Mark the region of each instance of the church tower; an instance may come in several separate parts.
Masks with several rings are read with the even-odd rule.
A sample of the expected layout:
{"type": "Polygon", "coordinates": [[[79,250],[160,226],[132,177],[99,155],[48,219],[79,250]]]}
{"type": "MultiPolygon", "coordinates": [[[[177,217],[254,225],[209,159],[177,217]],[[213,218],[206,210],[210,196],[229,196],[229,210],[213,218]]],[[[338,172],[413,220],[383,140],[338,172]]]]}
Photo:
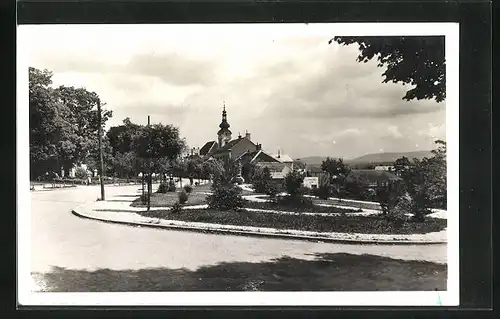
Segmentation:
{"type": "Polygon", "coordinates": [[[225,103],[224,103],[222,115],[222,120],[219,126],[221,128],[220,129],[217,134],[218,134],[218,142],[219,148],[224,147],[231,139],[231,132],[229,129],[230,125],[227,121],[227,113],[225,109],[225,103]]]}

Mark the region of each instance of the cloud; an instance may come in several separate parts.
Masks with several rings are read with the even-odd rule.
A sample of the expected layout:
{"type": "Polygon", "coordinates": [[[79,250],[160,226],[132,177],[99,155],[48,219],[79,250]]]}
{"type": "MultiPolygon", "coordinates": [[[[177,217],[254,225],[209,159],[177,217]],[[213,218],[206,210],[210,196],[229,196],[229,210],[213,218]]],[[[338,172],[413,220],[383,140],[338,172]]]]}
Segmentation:
{"type": "Polygon", "coordinates": [[[152,53],[133,56],[125,69],[129,73],[157,77],[166,83],[179,86],[192,85],[209,85],[214,81],[215,77],[212,62],[204,60],[191,58],[175,53],[167,53],[159,54],[152,53]]]}
{"type": "Polygon", "coordinates": [[[338,137],[345,137],[358,136],[362,134],[362,133],[359,129],[355,128],[349,128],[342,131],[337,134],[338,137]]]}
{"type": "Polygon", "coordinates": [[[357,46],[341,46],[335,43],[328,44],[328,40],[334,35],[329,27],[278,24],[266,25],[210,25],[114,26],[72,26],[34,27],[30,37],[29,64],[54,71],[54,81],[58,84],[84,86],[97,92],[114,114],[109,125],[118,125],[126,116],[138,123],[146,123],[148,113],[154,122],[171,123],[178,126],[190,145],[197,146],[215,138],[221,116],[222,100],[226,101],[226,107],[233,136],[248,129],[253,139],[274,152],[279,148],[294,158],[315,155],[354,157],[383,150],[390,151],[403,151],[433,147],[433,138],[445,136],[446,104],[432,101],[405,101],[401,99],[410,87],[392,83],[382,83],[383,68],[377,67],[376,62],[357,63],[357,46]]]}
{"type": "Polygon", "coordinates": [[[129,81],[135,81],[134,77],[144,78],[149,77],[157,78],[167,84],[178,86],[200,85],[205,86],[212,84],[216,80],[215,71],[216,65],[211,61],[190,57],[172,52],[159,53],[151,52],[133,55],[128,59],[118,59],[118,61],[106,60],[98,56],[94,56],[82,53],[73,53],[61,52],[61,54],[54,54],[42,53],[36,60],[34,64],[49,69],[55,73],[103,74],[110,77],[114,81],[120,82],[129,81]]]}
{"type": "Polygon", "coordinates": [[[395,139],[403,138],[404,136],[399,130],[397,126],[390,126],[389,125],[388,130],[392,137],[397,138],[395,139]]]}

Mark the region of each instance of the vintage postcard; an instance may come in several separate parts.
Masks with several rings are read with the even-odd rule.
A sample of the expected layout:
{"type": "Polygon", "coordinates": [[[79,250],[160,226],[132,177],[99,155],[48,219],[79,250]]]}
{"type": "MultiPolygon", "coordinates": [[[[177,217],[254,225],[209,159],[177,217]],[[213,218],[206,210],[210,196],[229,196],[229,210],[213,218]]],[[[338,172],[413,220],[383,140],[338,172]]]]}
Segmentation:
{"type": "Polygon", "coordinates": [[[19,302],[23,305],[149,305],[408,306],[447,306],[459,303],[458,206],[458,24],[438,23],[302,23],[248,24],[65,25],[21,25],[18,29],[18,195],[18,228],[19,302]]]}

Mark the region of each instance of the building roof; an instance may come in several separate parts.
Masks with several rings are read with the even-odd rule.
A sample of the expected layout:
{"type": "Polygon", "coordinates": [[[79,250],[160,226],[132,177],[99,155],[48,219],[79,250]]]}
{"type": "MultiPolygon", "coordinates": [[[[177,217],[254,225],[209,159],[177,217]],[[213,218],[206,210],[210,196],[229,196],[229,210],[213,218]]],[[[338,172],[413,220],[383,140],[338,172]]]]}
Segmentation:
{"type": "Polygon", "coordinates": [[[284,168],[288,166],[284,163],[276,162],[258,162],[257,164],[256,162],[256,166],[263,167],[267,167],[271,173],[275,172],[279,172],[283,171],[284,168]]]}
{"type": "Polygon", "coordinates": [[[284,154],[276,154],[272,156],[278,160],[278,161],[282,162],[291,163],[295,161],[288,155],[284,154]]]}
{"type": "Polygon", "coordinates": [[[401,178],[392,173],[387,171],[381,170],[359,169],[361,170],[351,170],[347,177],[347,181],[355,181],[367,184],[376,184],[377,182],[398,181],[402,180],[401,178]]]}
{"type": "Polygon", "coordinates": [[[312,165],[305,165],[306,170],[311,172],[314,173],[320,173],[324,171],[321,169],[321,165],[314,165],[310,164],[312,165]]]}
{"type": "Polygon", "coordinates": [[[240,138],[232,140],[225,144],[222,148],[218,148],[214,153],[215,154],[219,154],[224,153],[229,151],[229,149],[230,149],[241,141],[243,140],[243,138],[240,138]]]}
{"type": "Polygon", "coordinates": [[[304,169],[306,168],[306,164],[300,161],[296,160],[293,161],[294,167],[296,167],[298,169],[304,169]]]}
{"type": "Polygon", "coordinates": [[[206,142],[202,148],[200,149],[199,153],[200,155],[204,155],[208,154],[217,143],[214,141],[208,141],[210,142],[206,142]]]}
{"type": "Polygon", "coordinates": [[[255,160],[261,159],[261,162],[269,162],[269,163],[273,162],[277,162],[279,163],[280,161],[262,150],[258,150],[258,151],[252,153],[251,156],[251,162],[260,162],[255,160]]]}

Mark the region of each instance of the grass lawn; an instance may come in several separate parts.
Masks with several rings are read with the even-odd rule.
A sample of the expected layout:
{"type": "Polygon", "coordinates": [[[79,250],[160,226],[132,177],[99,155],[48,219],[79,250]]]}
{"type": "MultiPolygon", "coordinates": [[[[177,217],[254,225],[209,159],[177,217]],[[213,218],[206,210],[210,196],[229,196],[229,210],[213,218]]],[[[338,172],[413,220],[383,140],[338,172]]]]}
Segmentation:
{"type": "Polygon", "coordinates": [[[361,233],[370,234],[421,234],[440,231],[444,229],[447,225],[446,220],[431,218],[427,218],[425,222],[406,221],[401,224],[387,220],[378,216],[348,216],[350,215],[339,216],[293,215],[279,214],[249,211],[244,210],[240,211],[222,211],[211,209],[185,209],[179,213],[175,213],[169,210],[159,210],[147,212],[138,212],[138,214],[149,217],[190,222],[194,222],[271,228],[323,232],[361,233]]]}
{"type": "MultiPolygon", "coordinates": [[[[151,207],[170,207],[174,205],[174,204],[178,202],[178,194],[180,191],[176,192],[160,193],[151,193],[151,207]]],[[[189,205],[196,205],[205,204],[207,195],[197,192],[192,192],[189,196],[188,200],[186,204],[189,205]]],[[[130,206],[135,207],[145,207],[146,205],[142,203],[140,197],[132,202],[130,206]]]]}
{"type": "Polygon", "coordinates": [[[285,256],[277,259],[256,263],[243,261],[222,263],[204,266],[194,270],[183,268],[149,268],[136,270],[128,269],[119,270],[109,269],[86,270],[54,267],[47,273],[32,273],[34,280],[43,284],[43,291],[62,292],[96,292],[159,291],[421,291],[446,290],[447,266],[430,262],[408,261],[372,255],[360,255],[341,253],[314,254],[313,259],[302,259],[285,256]]]}

